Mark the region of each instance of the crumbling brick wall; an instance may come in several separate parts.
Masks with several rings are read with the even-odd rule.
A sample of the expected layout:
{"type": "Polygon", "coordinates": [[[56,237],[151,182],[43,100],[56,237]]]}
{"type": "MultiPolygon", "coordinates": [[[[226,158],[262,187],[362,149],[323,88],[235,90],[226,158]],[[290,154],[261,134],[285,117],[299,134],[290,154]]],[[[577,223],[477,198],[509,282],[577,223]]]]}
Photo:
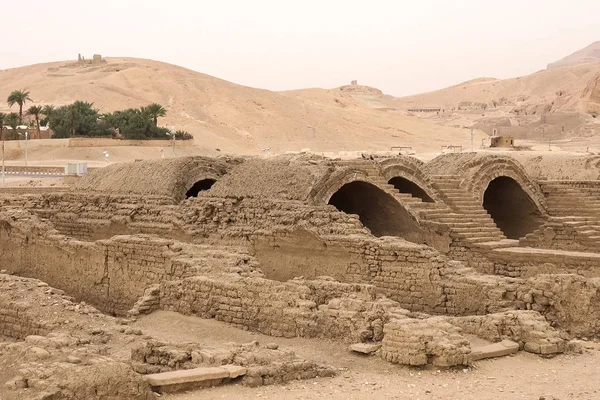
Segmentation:
{"type": "Polygon", "coordinates": [[[43,280],[53,286],[66,291],[76,298],[90,302],[105,312],[123,314],[130,308],[143,293],[145,288],[163,279],[180,278],[191,275],[189,259],[175,260],[182,251],[181,246],[175,246],[173,241],[150,236],[116,237],[112,239],[94,243],[80,242],[61,235],[46,224],[24,211],[13,212],[9,211],[0,213],[0,252],[5,266],[8,272],[43,280]]]}
{"type": "Polygon", "coordinates": [[[382,357],[387,361],[392,363],[419,366],[430,364],[437,366],[444,367],[469,364],[469,357],[471,350],[469,341],[462,336],[459,329],[438,317],[424,320],[411,319],[393,320],[384,327],[384,335],[382,350],[382,357]]]}
{"type": "Polygon", "coordinates": [[[499,342],[506,339],[519,343],[521,349],[534,353],[551,354],[565,351],[565,342],[560,336],[559,332],[553,329],[543,316],[539,312],[525,311],[509,311],[501,313],[491,314],[483,316],[443,317],[445,321],[460,328],[463,334],[470,334],[494,342],[499,342]]]}
{"type": "Polygon", "coordinates": [[[547,253],[533,249],[529,250],[525,249],[519,249],[515,251],[501,251],[497,252],[493,251],[488,253],[488,257],[494,264],[494,273],[500,275],[518,278],[527,278],[541,274],[578,274],[587,277],[596,277],[600,276],[600,255],[587,253],[581,253],[557,252],[547,253]]]}
{"type": "Polygon", "coordinates": [[[30,335],[45,335],[48,331],[43,323],[31,319],[27,312],[27,308],[5,298],[0,293],[0,338],[9,338],[21,340],[30,335]]]}
{"type": "Polygon", "coordinates": [[[311,281],[294,280],[283,283],[260,278],[241,278],[225,277],[218,279],[203,277],[194,277],[178,281],[163,281],[160,286],[160,308],[167,310],[174,311],[187,315],[194,315],[204,318],[211,318],[241,326],[272,336],[285,337],[324,337],[341,339],[347,341],[367,340],[375,337],[378,324],[383,327],[381,318],[388,314],[390,309],[399,309],[397,303],[388,301],[377,301],[372,286],[353,284],[345,284],[329,280],[311,281]]]}
{"type": "Polygon", "coordinates": [[[539,275],[528,280],[526,285],[523,289],[522,297],[526,304],[526,308],[542,313],[553,326],[559,327],[570,335],[580,337],[600,337],[600,278],[586,278],[579,275],[557,274],[559,275],[539,275]]]}

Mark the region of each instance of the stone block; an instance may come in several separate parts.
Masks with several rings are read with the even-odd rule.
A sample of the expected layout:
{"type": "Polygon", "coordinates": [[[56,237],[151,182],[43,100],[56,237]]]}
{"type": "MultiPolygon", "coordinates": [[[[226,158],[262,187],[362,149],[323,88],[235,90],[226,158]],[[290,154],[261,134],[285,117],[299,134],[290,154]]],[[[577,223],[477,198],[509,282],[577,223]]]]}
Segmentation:
{"type": "Polygon", "coordinates": [[[381,348],[381,344],[379,343],[357,343],[349,346],[349,350],[355,352],[365,354],[370,354],[374,353],[381,348]]]}
{"type": "Polygon", "coordinates": [[[501,342],[492,344],[478,347],[472,349],[471,356],[471,360],[475,361],[488,358],[499,357],[509,355],[518,352],[519,348],[519,344],[515,342],[508,340],[504,340],[501,342]]]}
{"type": "Polygon", "coordinates": [[[229,378],[233,379],[247,374],[247,370],[245,367],[233,365],[224,365],[221,367],[229,372],[229,378]]]}
{"type": "Polygon", "coordinates": [[[540,354],[541,352],[540,344],[539,343],[531,342],[526,342],[524,346],[524,350],[531,353],[540,354]]]}
{"type": "Polygon", "coordinates": [[[145,378],[150,386],[159,387],[188,383],[200,382],[204,381],[229,378],[230,376],[230,371],[221,367],[210,367],[206,368],[199,368],[187,370],[181,370],[155,374],[146,375],[145,378]]]}

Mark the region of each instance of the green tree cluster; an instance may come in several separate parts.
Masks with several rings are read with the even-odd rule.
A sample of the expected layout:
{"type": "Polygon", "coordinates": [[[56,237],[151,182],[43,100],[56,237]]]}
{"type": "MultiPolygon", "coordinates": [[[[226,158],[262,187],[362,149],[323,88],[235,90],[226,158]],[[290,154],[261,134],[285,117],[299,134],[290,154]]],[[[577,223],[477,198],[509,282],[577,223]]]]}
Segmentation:
{"type": "MultiPolygon", "coordinates": [[[[117,136],[127,139],[172,139],[167,128],[158,127],[158,118],[166,116],[166,111],[160,104],[154,103],[144,107],[127,109],[105,114],[101,114],[91,103],[83,101],[76,101],[71,104],[58,107],[50,105],[40,106],[32,105],[25,112],[25,116],[29,117],[29,126],[36,126],[39,134],[41,126],[49,126],[54,133],[52,138],[117,136]]],[[[23,124],[23,107],[32,100],[28,90],[14,90],[7,98],[7,102],[10,107],[16,104],[20,108],[18,113],[3,114],[1,125],[11,127],[10,137],[4,139],[18,139],[17,126],[23,124]]],[[[177,131],[173,137],[178,140],[188,140],[194,137],[185,131],[177,131]]]]}
{"type": "Polygon", "coordinates": [[[166,113],[164,109],[157,104],[154,104],[147,107],[143,107],[140,109],[128,109],[107,114],[104,115],[104,122],[109,126],[118,131],[121,136],[127,139],[169,139],[169,130],[166,128],[161,128],[157,126],[157,122],[158,116],[164,116],[166,113]],[[153,106],[158,106],[163,111],[158,114],[147,108],[153,106]]]}
{"type": "Polygon", "coordinates": [[[53,137],[58,138],[64,138],[82,136],[94,137],[95,136],[111,136],[112,132],[106,124],[102,121],[101,116],[98,110],[94,108],[92,103],[81,101],[77,101],[72,104],[59,107],[55,109],[47,116],[50,128],[54,131],[53,137]]]}
{"type": "Polygon", "coordinates": [[[92,103],[77,101],[75,103],[56,108],[47,105],[40,113],[46,117],[50,128],[54,131],[54,138],[79,137],[118,136],[127,139],[169,139],[169,129],[158,127],[158,118],[166,115],[166,110],[158,104],[154,104],[136,109],[132,108],[105,114],[101,114],[98,109],[94,108],[92,103]]]}

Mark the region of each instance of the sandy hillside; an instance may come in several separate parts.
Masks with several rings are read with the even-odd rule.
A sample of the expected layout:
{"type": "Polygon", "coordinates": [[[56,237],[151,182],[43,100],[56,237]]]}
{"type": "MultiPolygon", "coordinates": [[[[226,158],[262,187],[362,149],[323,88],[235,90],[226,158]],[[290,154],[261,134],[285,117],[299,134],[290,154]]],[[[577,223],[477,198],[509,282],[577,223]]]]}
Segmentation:
{"type": "MultiPolygon", "coordinates": [[[[156,102],[164,105],[168,112],[167,117],[160,119],[160,124],[187,130],[195,135],[197,144],[206,148],[220,148],[223,152],[242,153],[256,153],[268,146],[273,153],[306,148],[317,151],[361,150],[366,149],[387,150],[394,145],[411,146],[420,151],[438,150],[442,144],[468,145],[470,138],[468,132],[463,129],[440,127],[394,109],[391,104],[394,99],[375,89],[357,86],[345,91],[342,101],[338,101],[327,90],[317,90],[310,96],[299,96],[292,92],[280,93],[238,85],[177,66],[154,61],[128,58],[109,58],[107,65],[83,66],[73,62],[61,62],[35,65],[0,71],[0,98],[6,98],[13,89],[28,89],[35,103],[62,105],[78,99],[92,102],[103,112],[156,102]]],[[[3,112],[8,109],[2,105],[3,112]]]]}
{"type": "Polygon", "coordinates": [[[590,45],[567,56],[562,59],[552,63],[548,64],[548,69],[559,68],[576,65],[588,63],[596,63],[600,62],[600,41],[596,41],[590,45]]]}
{"type": "Polygon", "coordinates": [[[541,71],[527,76],[502,80],[487,78],[476,79],[436,91],[397,99],[395,103],[396,107],[405,109],[415,107],[440,107],[448,109],[458,107],[460,102],[474,102],[491,104],[495,101],[502,105],[509,105],[513,108],[541,108],[540,112],[546,107],[548,112],[565,111],[572,110],[586,112],[596,110],[600,111],[600,63],[595,63],[541,71]]]}

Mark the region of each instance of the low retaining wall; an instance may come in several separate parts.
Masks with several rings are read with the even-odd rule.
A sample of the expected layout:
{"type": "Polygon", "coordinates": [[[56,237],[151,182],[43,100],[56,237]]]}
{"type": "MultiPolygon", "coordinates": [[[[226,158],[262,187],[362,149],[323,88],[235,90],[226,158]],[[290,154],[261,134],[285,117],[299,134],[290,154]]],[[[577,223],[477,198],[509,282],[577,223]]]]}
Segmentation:
{"type": "Polygon", "coordinates": [[[8,299],[4,299],[2,294],[0,294],[0,340],[3,338],[8,338],[20,340],[24,340],[28,335],[45,335],[49,332],[44,325],[38,321],[33,321],[27,313],[28,309],[28,305],[20,305],[8,299]]]}
{"type": "Polygon", "coordinates": [[[58,192],[65,192],[70,190],[70,186],[53,186],[51,187],[0,187],[0,194],[13,194],[17,195],[30,194],[53,193],[58,192]]]}
{"type": "MultiPolygon", "coordinates": [[[[130,140],[106,138],[71,138],[68,143],[68,147],[105,147],[126,146],[149,147],[169,147],[173,146],[173,140],[130,140]]],[[[178,140],[174,142],[176,147],[194,147],[194,140],[178,140]]]]}
{"type": "Polygon", "coordinates": [[[571,252],[567,251],[526,248],[511,248],[507,249],[500,249],[489,252],[488,257],[494,264],[494,274],[518,278],[527,278],[542,274],[577,274],[586,277],[600,277],[600,254],[594,253],[571,252]]]}
{"type": "Polygon", "coordinates": [[[65,169],[64,167],[58,167],[36,166],[22,166],[7,165],[5,168],[5,174],[29,174],[33,175],[37,174],[42,175],[64,175],[65,169]]]}

